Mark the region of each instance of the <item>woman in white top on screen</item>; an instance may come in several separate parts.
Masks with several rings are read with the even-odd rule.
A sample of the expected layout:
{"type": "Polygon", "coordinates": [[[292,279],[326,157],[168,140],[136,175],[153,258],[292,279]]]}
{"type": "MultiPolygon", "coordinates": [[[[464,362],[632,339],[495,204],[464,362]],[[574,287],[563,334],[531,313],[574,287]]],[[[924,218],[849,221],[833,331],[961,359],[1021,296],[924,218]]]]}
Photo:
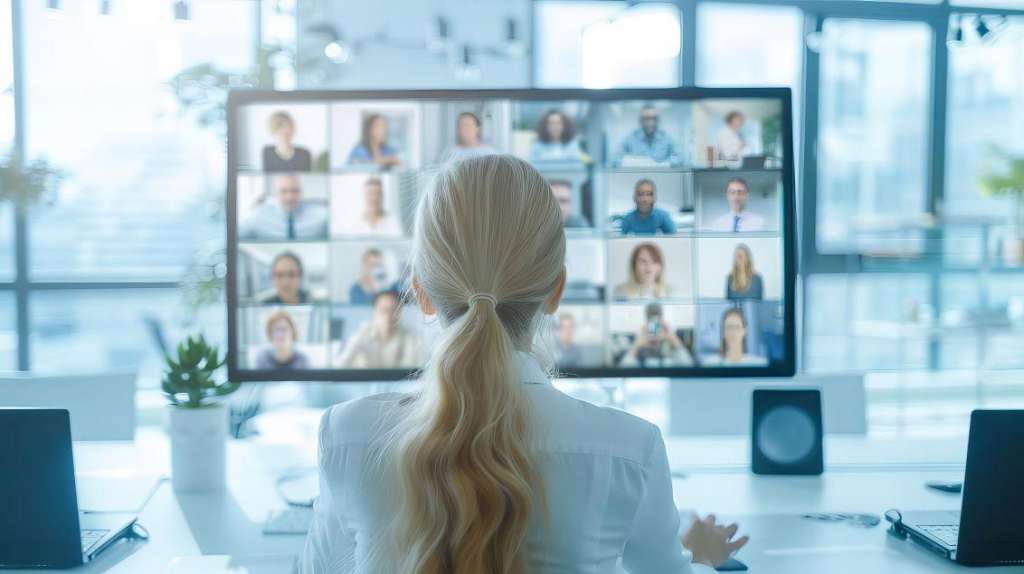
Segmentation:
{"type": "Polygon", "coordinates": [[[385,194],[383,182],[380,178],[370,176],[363,184],[364,207],[362,212],[344,228],[345,234],[396,237],[402,234],[401,226],[396,216],[392,213],[388,213],[385,208],[385,194]]]}
{"type": "Polygon", "coordinates": [[[732,307],[724,312],[721,323],[721,342],[718,354],[706,358],[703,363],[708,366],[763,366],[768,363],[764,357],[748,354],[747,346],[748,323],[742,309],[738,307],[732,307]]]}
{"type": "Polygon", "coordinates": [[[660,248],[652,243],[641,243],[634,248],[630,260],[630,275],[627,281],[615,287],[614,296],[616,300],[662,298],[670,298],[675,296],[675,289],[663,280],[664,270],[664,258],[660,248]]]}
{"type": "Polygon", "coordinates": [[[495,148],[482,142],[482,123],[479,117],[471,112],[463,112],[458,115],[456,126],[456,145],[448,149],[442,156],[442,162],[447,162],[496,153],[495,148]]]}
{"type": "Polygon", "coordinates": [[[722,160],[728,164],[738,167],[747,151],[747,144],[741,131],[745,121],[744,114],[734,109],[725,116],[725,125],[719,133],[717,147],[718,160],[722,160]]]}
{"type": "Polygon", "coordinates": [[[343,368],[381,369],[412,368],[421,366],[420,347],[419,340],[415,332],[400,323],[401,297],[400,292],[387,290],[376,293],[373,298],[373,317],[358,327],[346,345],[337,362],[343,368]]]}
{"type": "MultiPolygon", "coordinates": [[[[542,176],[526,162],[499,154],[448,164],[421,199],[416,218],[411,264],[414,293],[424,314],[437,316],[444,330],[426,366],[417,392],[367,397],[332,407],[321,420],[319,456],[321,488],[304,556],[305,573],[345,572],[402,574],[561,573],[612,573],[620,556],[627,571],[639,573],[713,572],[709,566],[693,565],[680,540],[665,447],[657,427],[632,415],[572,399],[554,388],[537,358],[536,336],[544,316],[556,313],[565,281],[565,242],[559,207],[542,176]]],[[[686,537],[697,563],[718,564],[746,542],[743,538],[733,541],[736,526],[722,527],[708,520],[695,522],[686,537]]]]}

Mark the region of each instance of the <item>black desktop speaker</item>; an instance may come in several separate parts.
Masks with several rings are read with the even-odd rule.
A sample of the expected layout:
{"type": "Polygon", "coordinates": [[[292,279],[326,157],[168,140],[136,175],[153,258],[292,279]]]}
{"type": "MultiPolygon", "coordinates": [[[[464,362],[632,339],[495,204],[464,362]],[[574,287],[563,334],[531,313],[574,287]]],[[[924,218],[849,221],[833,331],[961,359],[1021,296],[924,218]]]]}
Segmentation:
{"type": "Polygon", "coordinates": [[[783,475],[820,475],[823,471],[823,434],[820,390],[755,390],[753,394],[752,417],[752,471],[756,474],[783,475]]]}

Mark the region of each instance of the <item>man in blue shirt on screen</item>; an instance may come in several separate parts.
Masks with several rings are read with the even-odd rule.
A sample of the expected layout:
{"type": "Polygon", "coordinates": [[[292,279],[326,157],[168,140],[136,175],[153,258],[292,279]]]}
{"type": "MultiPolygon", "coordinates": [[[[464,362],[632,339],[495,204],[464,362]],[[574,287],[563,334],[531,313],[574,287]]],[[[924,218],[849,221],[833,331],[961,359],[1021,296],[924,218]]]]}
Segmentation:
{"type": "Polygon", "coordinates": [[[641,109],[639,120],[640,126],[634,130],[621,141],[614,163],[618,165],[644,163],[667,164],[675,167],[681,163],[680,154],[677,144],[667,132],[659,128],[659,115],[657,109],[652,105],[648,104],[641,109]]]}
{"type": "Polygon", "coordinates": [[[633,234],[640,235],[653,235],[657,233],[670,234],[676,233],[676,225],[671,216],[667,211],[655,207],[656,197],[656,189],[653,180],[644,178],[635,183],[634,194],[635,209],[621,217],[621,232],[625,235],[633,234]]]}

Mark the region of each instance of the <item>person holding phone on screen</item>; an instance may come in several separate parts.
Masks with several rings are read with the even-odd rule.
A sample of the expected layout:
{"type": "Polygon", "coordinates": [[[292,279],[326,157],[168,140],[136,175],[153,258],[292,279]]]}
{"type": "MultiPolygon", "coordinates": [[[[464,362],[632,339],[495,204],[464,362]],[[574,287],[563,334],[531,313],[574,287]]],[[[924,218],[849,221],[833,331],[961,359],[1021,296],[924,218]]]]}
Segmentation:
{"type": "Polygon", "coordinates": [[[647,304],[644,309],[644,324],[636,333],[631,346],[620,365],[625,368],[638,366],[647,368],[692,366],[694,362],[690,351],[664,318],[664,311],[661,303],[653,302],[647,304]]]}
{"type": "Polygon", "coordinates": [[[325,205],[304,199],[302,183],[296,174],[281,174],[272,177],[272,194],[254,208],[250,214],[240,224],[239,235],[240,239],[265,240],[305,240],[326,238],[328,231],[328,211],[325,205]]]}
{"type": "Polygon", "coordinates": [[[382,170],[387,170],[401,165],[401,160],[398,156],[398,151],[388,143],[389,131],[388,119],[377,113],[372,113],[363,120],[360,140],[351,151],[348,157],[348,165],[372,164],[382,170]]]}
{"type": "Polygon", "coordinates": [[[309,150],[293,144],[296,128],[294,119],[287,111],[279,110],[271,114],[268,120],[268,127],[274,143],[263,148],[262,153],[262,168],[264,172],[306,172],[312,170],[312,157],[309,150]]]}
{"type": "Polygon", "coordinates": [[[710,229],[714,231],[738,233],[762,231],[765,226],[765,220],[763,216],[748,210],[749,194],[749,186],[746,180],[740,177],[733,177],[728,180],[725,190],[725,198],[729,209],[727,213],[720,216],[713,221],[710,229]]]}
{"type": "Polygon", "coordinates": [[[371,304],[375,295],[383,290],[398,289],[395,281],[390,280],[390,274],[384,260],[384,253],[379,249],[374,247],[366,250],[361,257],[359,276],[349,289],[349,303],[359,305],[367,305],[371,304]]]}
{"type": "Polygon", "coordinates": [[[752,252],[746,244],[737,244],[734,251],[732,268],[726,279],[726,298],[732,300],[754,299],[759,300],[763,298],[763,280],[761,274],[755,271],[752,252]]]}
{"type": "Polygon", "coordinates": [[[271,346],[259,354],[256,360],[256,369],[309,369],[310,363],[306,355],[296,348],[298,333],[296,326],[291,316],[285,310],[279,310],[270,314],[266,321],[265,333],[271,346]]]}
{"type": "Polygon", "coordinates": [[[635,210],[619,217],[620,225],[620,232],[624,235],[653,235],[658,233],[673,234],[677,231],[676,223],[668,212],[655,206],[657,196],[655,182],[647,177],[637,181],[634,188],[634,196],[635,210]]]}

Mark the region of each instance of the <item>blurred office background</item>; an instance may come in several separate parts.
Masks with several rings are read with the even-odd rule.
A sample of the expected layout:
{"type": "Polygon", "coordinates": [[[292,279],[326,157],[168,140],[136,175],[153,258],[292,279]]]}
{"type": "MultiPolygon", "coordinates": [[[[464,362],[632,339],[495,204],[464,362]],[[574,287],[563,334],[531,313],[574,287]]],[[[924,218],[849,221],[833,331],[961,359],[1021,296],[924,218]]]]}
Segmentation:
{"type": "MultiPolygon", "coordinates": [[[[170,343],[197,329],[223,342],[225,133],[222,105],[229,87],[254,86],[279,89],[368,88],[791,86],[795,102],[801,294],[800,369],[812,373],[867,372],[870,433],[903,435],[959,433],[976,405],[996,406],[1024,401],[1024,192],[1001,193],[986,182],[1016,162],[1024,170],[1024,1],[974,0],[777,0],[641,2],[552,0],[388,0],[381,2],[303,0],[0,0],[0,156],[7,162],[44,160],[63,175],[61,184],[24,201],[0,190],[0,368],[62,374],[137,365],[141,386],[156,395],[161,365],[158,338],[170,343]]],[[[657,403],[666,383],[640,383],[634,387],[657,403]]]]}

